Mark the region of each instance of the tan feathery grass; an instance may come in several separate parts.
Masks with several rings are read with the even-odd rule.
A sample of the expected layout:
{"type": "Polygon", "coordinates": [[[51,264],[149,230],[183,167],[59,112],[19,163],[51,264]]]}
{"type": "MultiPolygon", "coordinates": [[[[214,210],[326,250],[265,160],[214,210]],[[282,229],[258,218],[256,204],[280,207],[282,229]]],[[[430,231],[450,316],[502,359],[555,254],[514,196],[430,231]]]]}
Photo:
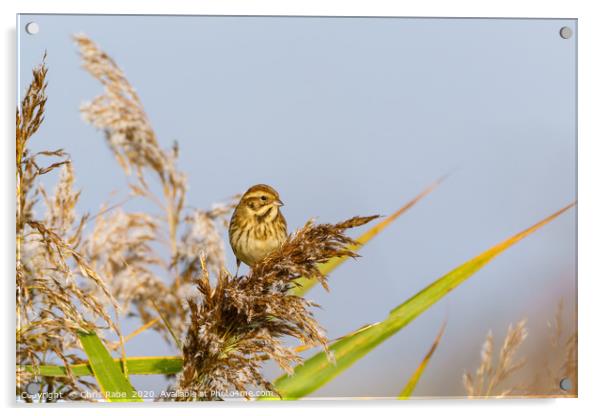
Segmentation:
{"type": "Polygon", "coordinates": [[[178,153],[177,143],[169,152],[161,149],[138,95],[116,63],[93,42],[83,35],[77,35],[73,38],[78,45],[84,68],[104,86],[104,93],[80,108],[84,119],[100,130],[104,131],[106,139],[117,160],[127,173],[134,169],[139,183],[132,186],[135,191],[156,201],[145,179],[143,169],[149,169],[155,173],[161,184],[165,203],[159,202],[166,213],[169,233],[169,244],[174,255],[177,249],[177,228],[185,199],[186,185],[185,175],[176,168],[178,153]]]}
{"type": "Polygon", "coordinates": [[[291,372],[294,364],[302,361],[296,348],[283,346],[282,337],[289,336],[298,340],[302,345],[311,346],[320,345],[326,350],[328,341],[318,323],[314,319],[310,309],[318,305],[290,292],[296,284],[296,280],[304,276],[318,279],[326,289],[326,279],[317,266],[335,257],[348,256],[357,258],[357,254],[346,248],[355,242],[344,234],[347,229],[366,224],[377,216],[367,217],[358,217],[336,224],[315,224],[311,221],[287,239],[281,248],[253,266],[249,274],[236,278],[223,269],[215,286],[210,285],[209,274],[205,262],[201,260],[201,277],[195,282],[202,297],[199,302],[190,299],[191,322],[183,348],[184,366],[178,380],[174,397],[178,400],[220,400],[220,394],[232,391],[243,392],[252,385],[277,394],[270,382],[263,377],[260,370],[266,358],[273,360],[285,371],[291,372]]]}
{"type": "Polygon", "coordinates": [[[534,379],[524,390],[525,394],[537,396],[576,397],[578,390],[577,351],[577,331],[569,333],[564,322],[564,301],[560,299],[553,321],[548,322],[549,336],[547,348],[538,348],[540,360],[536,361],[537,369],[534,379]],[[561,386],[562,379],[568,379],[570,388],[565,390],[561,386]]]}
{"type": "MultiPolygon", "coordinates": [[[[35,367],[59,359],[67,369],[68,377],[56,379],[44,378],[43,385],[47,393],[60,388],[64,396],[76,400],[85,389],[97,389],[96,384],[72,377],[70,365],[82,362],[81,346],[76,335],[78,330],[94,330],[101,335],[103,328],[111,329],[121,339],[118,322],[114,322],[106,311],[110,306],[130,315],[134,310],[146,324],[157,321],[157,309],[171,321],[166,323],[178,336],[184,332],[188,315],[187,296],[196,292],[189,276],[181,276],[176,269],[191,270],[201,251],[211,254],[214,269],[223,267],[224,248],[217,227],[223,227],[232,204],[218,205],[208,211],[197,210],[190,216],[182,218],[185,187],[185,176],[175,169],[177,147],[167,152],[160,149],[137,96],[125,78],[110,58],[80,37],[78,41],[84,56],[85,67],[105,85],[107,94],[81,109],[86,118],[104,130],[109,145],[126,172],[135,170],[137,182],[130,185],[133,195],[146,197],[162,208],[166,216],[156,216],[141,212],[125,212],[122,203],[104,207],[97,215],[77,217],[76,206],[81,193],[74,190],[75,175],[67,154],[62,150],[31,153],[28,148],[29,140],[42,124],[46,102],[46,65],[33,70],[33,79],[17,112],[16,144],[17,178],[17,315],[19,320],[17,335],[17,364],[35,367]],[[50,195],[36,182],[37,178],[60,167],[62,171],[54,192],[50,195]],[[154,196],[144,174],[149,171],[155,172],[162,189],[163,200],[154,196]],[[33,208],[41,194],[46,206],[46,216],[36,219],[33,208]],[[172,254],[167,258],[161,257],[157,250],[166,240],[172,254]],[[38,162],[40,157],[61,159],[45,167],[38,162]],[[167,282],[157,274],[157,267],[173,278],[167,282]],[[95,225],[90,233],[84,233],[85,225],[93,220],[95,225]],[[161,227],[163,222],[167,230],[165,239],[161,227]],[[177,234],[177,227],[183,228],[181,238],[177,234]]],[[[21,393],[32,377],[30,373],[18,372],[17,394],[21,393]]],[[[164,325],[146,325],[160,329],[166,333],[164,325]]]]}
{"type": "Polygon", "coordinates": [[[464,386],[469,398],[481,398],[515,396],[530,397],[576,397],[578,388],[577,383],[577,333],[568,334],[564,327],[563,316],[563,302],[560,301],[552,322],[548,322],[549,338],[546,345],[542,345],[537,348],[537,355],[528,356],[518,361],[514,359],[517,351],[523,343],[527,335],[525,326],[526,320],[519,322],[516,327],[510,326],[496,363],[494,360],[494,349],[493,334],[489,331],[481,351],[481,362],[474,376],[466,371],[463,376],[464,386]],[[511,386],[502,389],[502,385],[517,371],[522,382],[516,382],[511,386]],[[565,391],[561,386],[562,379],[568,379],[570,388],[565,391]],[[531,381],[527,380],[532,377],[531,381]]]}
{"type": "MultiPolygon", "coordinates": [[[[17,191],[16,232],[17,243],[16,270],[16,312],[17,318],[16,347],[16,361],[18,365],[31,365],[35,367],[58,360],[67,368],[68,376],[57,379],[43,378],[38,379],[47,400],[57,400],[52,394],[60,390],[65,397],[80,401],[82,390],[97,388],[94,384],[74,377],[68,367],[83,360],[77,352],[81,347],[77,339],[77,331],[109,328],[119,334],[118,329],[105,308],[105,304],[117,306],[104,281],[92,267],[78,249],[84,218],[77,219],[75,208],[80,193],[73,190],[74,174],[66,153],[61,150],[32,152],[29,148],[30,140],[39,129],[43,121],[47,98],[46,93],[47,68],[44,62],[33,70],[33,78],[16,113],[16,157],[17,191]],[[62,171],[54,194],[50,196],[38,184],[38,178],[60,167],[62,171]],[[34,210],[40,194],[44,197],[47,207],[45,218],[37,218],[34,210]],[[60,159],[43,167],[38,160],[44,157],[60,159]],[[99,291],[100,296],[91,296],[91,289],[99,291]]],[[[17,371],[17,394],[23,392],[26,384],[36,376],[17,371]]]]}
{"type": "Polygon", "coordinates": [[[225,266],[225,245],[220,232],[227,227],[229,218],[236,204],[236,200],[226,204],[215,204],[211,209],[207,211],[196,209],[184,218],[186,227],[178,244],[178,256],[176,260],[181,264],[181,271],[180,276],[183,281],[190,281],[190,273],[198,268],[199,253],[204,253],[207,260],[207,267],[212,274],[218,274],[225,266]]]}
{"type": "Polygon", "coordinates": [[[501,389],[502,383],[508,379],[508,377],[524,366],[526,361],[523,359],[516,361],[515,358],[517,351],[527,337],[526,320],[521,320],[516,326],[510,325],[496,361],[494,357],[494,339],[491,330],[487,335],[481,351],[481,362],[476,372],[474,377],[469,373],[465,371],[463,379],[468,398],[477,398],[504,397],[511,393],[513,389],[501,389]]]}
{"type": "MultiPolygon", "coordinates": [[[[105,138],[116,159],[127,175],[135,172],[135,181],[128,185],[133,196],[146,198],[159,208],[163,215],[126,211],[120,208],[116,213],[98,215],[87,249],[98,268],[104,271],[112,286],[114,295],[119,296],[128,313],[136,313],[146,324],[157,318],[156,307],[161,310],[171,329],[179,336],[185,332],[188,307],[184,299],[196,293],[189,274],[197,265],[201,251],[207,254],[209,267],[215,272],[224,266],[224,245],[219,233],[219,228],[232,209],[231,204],[219,205],[208,211],[197,210],[185,217],[183,211],[187,188],[185,175],[177,169],[178,147],[176,143],[169,151],[161,148],[137,93],[115,61],[84,35],[76,35],[74,39],[79,48],[84,68],[103,85],[105,92],[80,108],[85,120],[104,132],[105,138]],[[159,247],[169,246],[169,257],[164,257],[159,247]],[[159,184],[160,193],[156,195],[153,180],[159,184]]],[[[153,329],[161,331],[166,340],[171,340],[165,325],[154,325],[153,329]]]]}

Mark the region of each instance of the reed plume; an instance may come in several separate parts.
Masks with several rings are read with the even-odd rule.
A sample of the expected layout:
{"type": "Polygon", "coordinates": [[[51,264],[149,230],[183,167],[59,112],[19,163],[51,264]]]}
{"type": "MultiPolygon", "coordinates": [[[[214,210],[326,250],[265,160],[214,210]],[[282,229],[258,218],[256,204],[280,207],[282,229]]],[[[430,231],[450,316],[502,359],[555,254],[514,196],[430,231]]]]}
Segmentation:
{"type": "Polygon", "coordinates": [[[552,321],[548,323],[548,338],[546,348],[539,348],[540,354],[532,360],[536,365],[534,380],[524,388],[525,394],[551,397],[577,397],[578,389],[577,352],[577,331],[568,332],[564,318],[564,302],[562,298],[558,303],[556,312],[552,321]]]}
{"type": "Polygon", "coordinates": [[[117,208],[106,207],[96,218],[94,230],[86,247],[88,255],[100,269],[104,271],[115,295],[126,309],[126,313],[139,316],[143,323],[148,323],[157,318],[158,310],[162,311],[167,324],[153,326],[167,341],[173,342],[170,331],[181,337],[185,329],[188,310],[185,299],[195,292],[188,274],[197,264],[201,248],[210,255],[209,264],[219,269],[224,263],[223,244],[218,232],[224,217],[232,210],[227,203],[206,211],[197,209],[192,215],[184,216],[183,212],[187,188],[185,174],[177,169],[178,147],[176,142],[170,149],[162,149],[137,93],[115,61],[84,35],[75,35],[74,39],[79,49],[83,68],[103,85],[104,92],[90,102],[83,104],[80,110],[84,119],[103,132],[107,143],[128,178],[134,177],[129,184],[130,198],[143,197],[161,211],[162,215],[152,215],[142,212],[127,212],[120,203],[117,208]],[[170,253],[166,257],[160,248],[166,243],[170,253]]]}
{"type": "Polygon", "coordinates": [[[553,321],[547,324],[550,332],[547,344],[538,346],[536,356],[528,356],[516,361],[515,356],[527,337],[526,320],[522,320],[515,326],[510,325],[496,361],[494,355],[494,338],[490,330],[481,349],[481,362],[474,376],[466,371],[463,376],[464,387],[469,398],[492,398],[512,396],[535,397],[577,397],[577,333],[568,334],[563,324],[563,302],[560,301],[553,321]],[[509,382],[510,376],[519,371],[521,381],[505,387],[509,382]],[[569,381],[566,385],[561,384],[562,380],[569,381]]]}
{"type": "Polygon", "coordinates": [[[344,233],[350,228],[360,226],[377,217],[358,217],[336,224],[315,224],[311,221],[287,239],[283,246],[252,267],[249,274],[237,278],[222,270],[215,285],[211,285],[205,262],[201,260],[201,275],[196,281],[197,288],[202,297],[200,301],[189,300],[191,321],[183,347],[184,367],[178,381],[174,397],[178,400],[220,400],[223,394],[232,391],[243,394],[250,385],[278,394],[270,382],[263,377],[260,370],[266,358],[274,361],[285,371],[291,374],[293,365],[302,360],[293,347],[285,347],[281,337],[293,337],[305,346],[320,346],[327,350],[327,340],[322,329],[314,318],[310,308],[318,305],[302,297],[294,295],[290,292],[300,277],[316,278],[327,289],[327,277],[322,274],[318,266],[332,258],[346,256],[357,257],[356,253],[347,248],[355,242],[344,233]]]}
{"type": "Polygon", "coordinates": [[[16,113],[16,168],[17,182],[16,197],[17,201],[16,220],[16,310],[17,320],[16,343],[16,361],[19,366],[30,365],[34,368],[59,361],[67,368],[67,377],[53,378],[40,377],[17,370],[17,394],[23,392],[27,383],[35,379],[40,383],[41,391],[47,394],[47,400],[52,400],[52,393],[58,390],[73,400],[80,400],[82,391],[96,388],[94,383],[74,377],[70,370],[70,365],[83,361],[77,351],[82,349],[76,337],[79,331],[92,331],[109,328],[119,336],[118,328],[107,311],[106,305],[117,306],[103,279],[89,263],[80,250],[82,231],[85,216],[78,219],[75,209],[80,193],[74,190],[74,172],[67,155],[62,149],[33,152],[29,149],[31,137],[38,132],[43,122],[46,105],[47,68],[44,62],[33,70],[33,78],[16,113]],[[57,169],[61,169],[60,179],[52,195],[48,195],[38,182],[40,177],[57,169]],[[36,215],[35,208],[41,194],[46,203],[46,214],[43,218],[36,215]],[[55,160],[47,165],[40,163],[40,158],[50,158],[55,160]]]}
{"type": "Polygon", "coordinates": [[[513,389],[499,389],[503,382],[507,380],[509,376],[517,371],[525,365],[525,359],[515,360],[515,356],[519,348],[527,337],[526,320],[522,320],[515,325],[509,325],[506,336],[496,361],[494,357],[494,339],[491,330],[487,335],[481,351],[481,361],[474,378],[470,373],[465,372],[463,377],[465,389],[469,398],[502,397],[512,393],[513,389]]]}

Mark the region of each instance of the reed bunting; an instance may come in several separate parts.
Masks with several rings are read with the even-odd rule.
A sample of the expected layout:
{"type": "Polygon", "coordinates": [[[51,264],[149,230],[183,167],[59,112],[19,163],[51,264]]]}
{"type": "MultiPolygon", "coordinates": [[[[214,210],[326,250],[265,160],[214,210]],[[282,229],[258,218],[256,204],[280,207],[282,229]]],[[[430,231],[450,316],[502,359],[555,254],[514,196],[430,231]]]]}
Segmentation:
{"type": "Polygon", "coordinates": [[[244,194],[233,212],[229,227],[229,235],[230,243],[237,260],[237,274],[241,262],[251,266],[263,259],[271,252],[279,248],[287,238],[287,226],[286,221],[279,209],[283,204],[277,191],[268,185],[260,184],[251,187],[244,194]]]}

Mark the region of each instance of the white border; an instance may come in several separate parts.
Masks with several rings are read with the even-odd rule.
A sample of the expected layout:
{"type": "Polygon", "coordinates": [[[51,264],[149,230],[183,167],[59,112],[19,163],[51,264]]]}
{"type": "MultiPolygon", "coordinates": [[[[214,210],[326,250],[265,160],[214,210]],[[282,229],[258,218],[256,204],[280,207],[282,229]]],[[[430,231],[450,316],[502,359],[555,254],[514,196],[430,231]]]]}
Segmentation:
{"type": "MultiPolygon", "coordinates": [[[[52,0],[1,0],[0,18],[2,26],[1,90],[0,113],[5,138],[3,142],[4,166],[1,170],[2,202],[0,262],[5,269],[2,275],[5,319],[2,347],[3,365],[1,369],[0,386],[4,406],[13,404],[11,392],[14,387],[14,331],[14,288],[13,284],[14,268],[14,161],[15,49],[15,13],[77,13],[293,15],[485,17],[541,17],[578,18],[579,54],[579,314],[579,396],[578,400],[517,400],[500,402],[434,401],[414,401],[409,403],[357,402],[253,403],[245,404],[173,407],[154,405],[145,407],[144,413],[157,414],[173,411],[188,413],[214,412],[218,409],[234,414],[305,414],[323,411],[363,415],[372,410],[386,414],[398,414],[409,411],[425,410],[440,414],[472,414],[505,415],[509,413],[531,411],[548,415],[589,414],[602,407],[599,399],[602,374],[601,310],[602,276],[599,259],[602,253],[600,218],[602,211],[601,197],[602,189],[600,167],[602,163],[600,120],[602,116],[600,80],[602,76],[602,20],[595,1],[567,0],[512,0],[494,1],[458,0],[454,1],[438,0],[405,1],[397,0],[180,0],[100,0],[96,1],[52,0]]],[[[28,410],[35,412],[81,414],[83,409],[76,407],[48,407],[28,410]]],[[[112,412],[132,412],[128,409],[110,406],[112,412]]],[[[24,410],[12,408],[11,412],[24,410]]]]}

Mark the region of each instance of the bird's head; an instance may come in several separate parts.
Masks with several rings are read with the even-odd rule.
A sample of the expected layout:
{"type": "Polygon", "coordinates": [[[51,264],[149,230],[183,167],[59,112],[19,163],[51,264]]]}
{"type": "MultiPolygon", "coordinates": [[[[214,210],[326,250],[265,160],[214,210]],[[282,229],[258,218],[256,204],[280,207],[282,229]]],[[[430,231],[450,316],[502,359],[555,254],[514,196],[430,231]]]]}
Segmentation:
{"type": "Polygon", "coordinates": [[[264,184],[259,184],[253,186],[247,190],[241,199],[241,203],[246,209],[248,213],[254,216],[261,221],[265,220],[272,221],[278,214],[280,207],[284,205],[280,199],[278,192],[273,188],[264,184]]]}

